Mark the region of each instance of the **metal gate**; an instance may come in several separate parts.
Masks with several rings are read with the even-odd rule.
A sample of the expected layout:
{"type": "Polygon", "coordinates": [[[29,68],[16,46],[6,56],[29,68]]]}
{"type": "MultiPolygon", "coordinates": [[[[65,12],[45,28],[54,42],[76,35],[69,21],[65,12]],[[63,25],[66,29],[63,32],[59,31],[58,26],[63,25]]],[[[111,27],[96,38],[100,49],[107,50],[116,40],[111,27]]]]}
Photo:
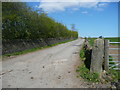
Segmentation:
{"type": "MultiPolygon", "coordinates": [[[[119,59],[120,61],[120,56],[119,51],[118,52],[118,54],[110,54],[108,55],[113,57],[112,58],[110,57],[108,58],[113,60],[111,61],[109,61],[109,69],[113,68],[115,70],[120,70],[120,63],[119,59]],[[112,63],[112,64],[111,65],[111,63],[112,63]]],[[[111,50],[114,51],[112,50],[120,50],[119,45],[118,48],[109,48],[109,50],[111,50]]],[[[120,42],[109,42],[109,44],[120,44],[120,42]]]]}

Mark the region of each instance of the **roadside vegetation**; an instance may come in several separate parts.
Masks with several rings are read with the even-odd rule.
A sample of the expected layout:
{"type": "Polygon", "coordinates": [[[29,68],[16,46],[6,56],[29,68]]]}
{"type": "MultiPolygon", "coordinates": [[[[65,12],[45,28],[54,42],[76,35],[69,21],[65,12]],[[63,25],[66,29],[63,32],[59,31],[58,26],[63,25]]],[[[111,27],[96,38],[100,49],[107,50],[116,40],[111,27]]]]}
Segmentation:
{"type": "MultiPolygon", "coordinates": [[[[89,82],[101,82],[101,79],[100,79],[98,74],[96,73],[91,73],[89,68],[86,66],[86,63],[85,61],[87,57],[88,59],[88,56],[86,57],[86,51],[84,47],[85,46],[83,46],[80,52],[80,60],[82,61],[82,65],[78,66],[78,69],[77,67],[76,72],[77,72],[80,74],[76,77],[81,77],[85,80],[89,82]]],[[[105,84],[107,82],[115,82],[120,79],[120,72],[116,70],[115,71],[112,67],[111,70],[110,68],[108,72],[106,72],[106,76],[105,76],[104,80],[105,84]]],[[[94,43],[94,40],[97,38],[87,38],[87,39],[89,43],[90,47],[92,47],[94,43]]],[[[111,39],[110,37],[110,39],[112,42],[115,41],[117,42],[118,38],[111,39]]],[[[108,56],[110,57],[109,61],[112,61],[112,59],[113,61],[112,56],[108,56]]],[[[116,63],[112,62],[108,63],[111,64],[112,64],[112,65],[116,63]]],[[[90,64],[90,62],[87,62],[88,63],[90,64]]],[[[91,61],[90,58],[89,61],[91,61]]]]}
{"type": "MultiPolygon", "coordinates": [[[[58,43],[46,46],[34,48],[31,48],[27,50],[22,51],[9,54],[3,55],[4,56],[8,56],[24,54],[30,52],[37,51],[35,50],[40,50],[41,48],[45,48],[53,46],[70,41],[74,40],[78,38],[78,32],[76,31],[69,30],[65,25],[56,21],[52,18],[47,15],[42,9],[36,11],[29,7],[28,7],[27,3],[23,2],[3,2],[2,5],[2,39],[3,41],[7,41],[12,40],[14,43],[14,40],[30,40],[32,41],[41,39],[40,40],[46,41],[50,38],[58,40],[63,40],[63,42],[58,43]],[[64,41],[64,40],[68,40],[69,41],[64,41]]],[[[9,41],[8,44],[9,46],[9,41]]]]}
{"type": "Polygon", "coordinates": [[[91,46],[93,46],[94,42],[95,39],[98,39],[96,38],[87,38],[90,45],[91,46]]]}
{"type": "Polygon", "coordinates": [[[2,5],[2,39],[36,39],[57,38],[76,38],[78,37],[78,33],[76,31],[72,31],[68,29],[67,28],[64,24],[57,22],[53,19],[48,16],[47,15],[42,9],[38,11],[39,10],[35,11],[29,7],[27,5],[25,2],[3,2],[2,5]]]}
{"type": "Polygon", "coordinates": [[[85,60],[85,53],[83,52],[85,52],[83,48],[80,50],[80,58],[81,60],[85,60]]]}
{"type": "MultiPolygon", "coordinates": [[[[109,77],[110,78],[105,80],[110,82],[111,81],[115,81],[119,79],[120,79],[120,74],[119,70],[114,70],[113,68],[116,68],[114,67],[112,68],[110,69],[109,70],[107,73],[109,77]]],[[[112,42],[120,42],[120,37],[114,37],[116,38],[112,37],[114,38],[110,37],[112,38],[106,38],[104,39],[109,39],[111,43],[112,42]]],[[[97,38],[88,38],[89,44],[93,46],[94,42],[94,40],[97,38]]],[[[108,57],[110,57],[109,61],[113,61],[112,57],[113,58],[114,57],[110,56],[108,57]]],[[[109,62],[109,64],[114,65],[116,64],[113,62],[109,62]]],[[[110,44],[113,45],[120,45],[118,44],[110,44]]]]}
{"type": "Polygon", "coordinates": [[[85,67],[87,66],[83,65],[79,67],[78,67],[76,71],[77,72],[79,72],[79,76],[78,77],[80,76],[81,77],[86,81],[91,82],[99,82],[99,78],[98,80],[99,75],[96,73],[90,73],[89,69],[85,67]]]}
{"type": "MultiPolygon", "coordinates": [[[[80,74],[76,77],[82,77],[85,81],[92,82],[99,82],[99,75],[96,73],[91,73],[89,69],[89,68],[86,67],[85,62],[86,57],[85,54],[86,50],[84,48],[84,44],[80,52],[80,59],[82,63],[79,67],[78,65],[78,69],[77,67],[76,72],[77,72],[80,74]]],[[[88,61],[87,64],[89,64],[88,61]]]]}

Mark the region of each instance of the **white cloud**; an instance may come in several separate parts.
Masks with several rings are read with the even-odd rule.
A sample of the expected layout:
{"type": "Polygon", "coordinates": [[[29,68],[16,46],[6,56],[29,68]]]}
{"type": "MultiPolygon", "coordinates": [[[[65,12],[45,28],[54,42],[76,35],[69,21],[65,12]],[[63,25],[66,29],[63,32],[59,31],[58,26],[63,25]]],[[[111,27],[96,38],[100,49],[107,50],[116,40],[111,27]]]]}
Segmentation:
{"type": "Polygon", "coordinates": [[[40,4],[39,8],[43,8],[44,11],[52,12],[59,11],[65,11],[66,8],[75,8],[71,10],[76,10],[80,8],[80,7],[85,8],[89,8],[96,7],[98,4],[98,2],[44,2],[40,3],[40,4]]]}
{"type": "Polygon", "coordinates": [[[63,2],[65,3],[59,2],[60,3],[56,2],[52,2],[48,3],[49,2],[43,2],[45,3],[41,3],[39,7],[39,8],[43,8],[44,11],[52,12],[55,11],[63,11],[67,8],[77,6],[80,4],[75,2],[74,3],[68,2],[70,3],[63,2]]]}
{"type": "Polygon", "coordinates": [[[79,10],[79,8],[72,8],[73,11],[75,11],[79,10]]]}
{"type": "Polygon", "coordinates": [[[84,14],[87,14],[89,12],[87,11],[84,11],[80,13],[84,14]]]}
{"type": "Polygon", "coordinates": [[[39,0],[42,2],[116,2],[120,1],[120,0],[39,0]]]}
{"type": "Polygon", "coordinates": [[[97,5],[100,7],[105,7],[109,4],[105,3],[101,3],[97,5]]]}
{"type": "Polygon", "coordinates": [[[120,1],[120,0],[1,0],[1,1],[6,2],[10,1],[8,2],[20,2],[18,1],[25,2],[116,2],[120,1]]]}
{"type": "Polygon", "coordinates": [[[82,7],[83,8],[99,8],[100,9],[102,7],[106,7],[107,5],[107,3],[98,3],[101,2],[107,2],[118,1],[120,0],[40,0],[40,3],[39,8],[41,8],[45,11],[50,12],[60,11],[64,11],[68,8],[72,8],[70,9],[74,11],[77,10],[82,7]]]}

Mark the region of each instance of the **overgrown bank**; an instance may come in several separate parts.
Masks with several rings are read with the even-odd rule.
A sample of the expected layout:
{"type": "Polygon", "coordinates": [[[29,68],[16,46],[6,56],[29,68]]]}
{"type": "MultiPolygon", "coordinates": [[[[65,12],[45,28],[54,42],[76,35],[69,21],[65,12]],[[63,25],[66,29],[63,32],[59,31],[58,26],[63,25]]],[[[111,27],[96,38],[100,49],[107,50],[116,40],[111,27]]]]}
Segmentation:
{"type": "Polygon", "coordinates": [[[26,4],[28,3],[22,2],[3,2],[2,5],[2,38],[5,39],[11,39],[9,40],[16,39],[39,39],[58,38],[76,38],[78,37],[78,33],[76,31],[72,31],[68,29],[65,25],[56,21],[50,17],[41,9],[36,11],[31,8],[26,4]]]}
{"type": "Polygon", "coordinates": [[[26,4],[28,3],[20,2],[3,2],[2,5],[2,42],[3,46],[2,50],[2,54],[8,54],[17,52],[29,49],[36,48],[44,47],[49,46],[53,44],[69,41],[67,40],[73,40],[78,38],[78,32],[76,31],[69,30],[65,25],[56,21],[50,17],[41,9],[36,11],[31,8],[26,4]]]}
{"type": "MultiPolygon", "coordinates": [[[[90,72],[91,59],[92,51],[92,47],[94,43],[95,38],[90,39],[89,37],[87,47],[86,44],[84,44],[82,50],[80,52],[80,57],[82,61],[82,65],[78,67],[76,71],[78,72],[80,77],[81,77],[85,80],[92,82],[105,83],[110,83],[110,81],[112,85],[113,83],[118,86],[115,87],[120,87],[120,85],[118,81],[119,79],[120,81],[120,72],[112,69],[112,68],[107,71],[107,73],[104,69],[101,75],[101,77],[98,77],[100,76],[96,73],[94,73],[90,72]]],[[[110,61],[112,60],[111,58],[110,61]]]]}
{"type": "MultiPolygon", "coordinates": [[[[99,75],[96,73],[91,73],[90,70],[90,65],[91,59],[90,61],[91,57],[91,51],[90,46],[87,46],[86,43],[86,41],[83,45],[83,46],[80,52],[80,59],[82,62],[83,63],[79,66],[78,67],[76,70],[76,72],[80,73],[79,74],[78,78],[79,76],[82,77],[85,81],[92,82],[99,82],[99,77],[98,79],[99,75]],[[88,48],[89,48],[89,49],[88,50],[88,48]]],[[[91,43],[91,41],[89,42],[91,43]]],[[[92,45],[93,44],[91,44],[91,45],[92,45]]]]}

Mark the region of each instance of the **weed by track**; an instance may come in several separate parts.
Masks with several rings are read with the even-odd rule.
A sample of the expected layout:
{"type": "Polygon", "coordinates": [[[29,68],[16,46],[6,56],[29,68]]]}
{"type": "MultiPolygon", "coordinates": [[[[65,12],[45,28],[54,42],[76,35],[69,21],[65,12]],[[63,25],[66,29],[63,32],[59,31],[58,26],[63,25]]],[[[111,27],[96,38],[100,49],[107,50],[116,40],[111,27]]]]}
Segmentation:
{"type": "MultiPolygon", "coordinates": [[[[76,77],[81,77],[85,80],[89,82],[101,82],[101,81],[98,74],[96,73],[92,73],[90,72],[90,68],[88,68],[86,64],[91,64],[90,63],[91,60],[90,60],[87,55],[87,57],[86,56],[86,52],[84,48],[84,45],[83,47],[80,51],[80,60],[82,61],[82,65],[78,66],[78,69],[77,67],[76,72],[77,72],[80,74],[76,77]],[[88,61],[87,63],[85,62],[86,58],[88,58],[87,62],[88,61]]],[[[113,68],[109,69],[108,73],[107,71],[106,73],[106,78],[104,78],[105,80],[105,82],[114,82],[120,79],[120,72],[115,70],[113,68]]],[[[92,45],[93,47],[94,41],[96,38],[88,38],[88,41],[91,47],[92,45]]],[[[112,57],[110,55],[111,59],[108,61],[112,61],[112,57]]],[[[115,64],[113,62],[109,64],[115,64]]]]}

